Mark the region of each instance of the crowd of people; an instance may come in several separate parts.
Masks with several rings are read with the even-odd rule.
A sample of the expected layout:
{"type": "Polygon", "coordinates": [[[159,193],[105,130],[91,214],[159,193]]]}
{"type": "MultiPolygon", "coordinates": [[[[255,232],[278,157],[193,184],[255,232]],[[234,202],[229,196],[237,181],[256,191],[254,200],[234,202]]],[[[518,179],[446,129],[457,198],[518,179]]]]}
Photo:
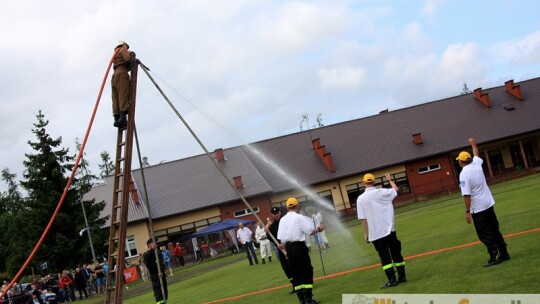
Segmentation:
{"type": "MultiPolygon", "coordinates": [[[[80,267],[70,270],[65,269],[61,273],[53,274],[48,274],[43,277],[34,277],[31,283],[27,284],[14,284],[6,293],[4,298],[0,299],[0,303],[11,303],[54,304],[59,303],[72,302],[76,300],[78,295],[79,300],[87,298],[93,294],[105,293],[105,280],[108,266],[107,263],[96,263],[91,265],[84,264],[80,267]]],[[[7,290],[9,282],[4,279],[1,291],[7,290]]]]}

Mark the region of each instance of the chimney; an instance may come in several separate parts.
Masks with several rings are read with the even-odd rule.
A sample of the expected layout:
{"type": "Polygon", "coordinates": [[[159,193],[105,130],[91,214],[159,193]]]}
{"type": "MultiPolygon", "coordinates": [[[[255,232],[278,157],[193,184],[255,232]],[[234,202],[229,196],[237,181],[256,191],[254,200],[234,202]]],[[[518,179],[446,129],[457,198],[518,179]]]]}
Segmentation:
{"type": "Polygon", "coordinates": [[[413,141],[413,142],[415,145],[419,145],[423,144],[423,141],[421,133],[416,133],[412,135],[413,141]]]}
{"type": "Polygon", "coordinates": [[[215,154],[215,158],[218,162],[221,161],[225,161],[224,153],[222,148],[217,148],[219,149],[215,149],[214,154],[215,154]]]}
{"type": "Polygon", "coordinates": [[[135,186],[133,179],[132,179],[130,183],[129,190],[129,191],[131,194],[132,199],[138,206],[140,203],[138,192],[135,186]]]}
{"type": "Polygon", "coordinates": [[[326,151],[325,145],[322,145],[321,147],[320,145],[316,151],[319,157],[322,159],[324,155],[324,154],[328,153],[326,151]]]}
{"type": "Polygon", "coordinates": [[[312,141],[313,148],[316,152],[320,146],[320,138],[317,138],[312,140],[312,141]]]}
{"type": "Polygon", "coordinates": [[[312,140],[313,150],[314,148],[315,152],[319,158],[330,172],[335,172],[335,168],[331,154],[331,153],[327,152],[326,149],[325,145],[321,145],[320,137],[312,140]]]}
{"type": "Polygon", "coordinates": [[[330,152],[323,154],[323,161],[327,168],[330,172],[335,172],[335,167],[334,165],[332,156],[330,152]]]}
{"type": "Polygon", "coordinates": [[[513,80],[508,80],[510,81],[506,81],[505,84],[506,91],[519,100],[522,101],[524,100],[521,89],[520,85],[516,85],[513,80]]]}
{"type": "Polygon", "coordinates": [[[242,177],[240,176],[235,176],[234,178],[233,176],[234,183],[236,187],[237,188],[239,189],[244,188],[244,185],[242,181],[242,177]]]}
{"type": "Polygon", "coordinates": [[[488,93],[482,93],[482,89],[480,88],[478,88],[474,90],[474,94],[475,98],[485,106],[491,109],[492,105],[489,98],[488,93]]]}

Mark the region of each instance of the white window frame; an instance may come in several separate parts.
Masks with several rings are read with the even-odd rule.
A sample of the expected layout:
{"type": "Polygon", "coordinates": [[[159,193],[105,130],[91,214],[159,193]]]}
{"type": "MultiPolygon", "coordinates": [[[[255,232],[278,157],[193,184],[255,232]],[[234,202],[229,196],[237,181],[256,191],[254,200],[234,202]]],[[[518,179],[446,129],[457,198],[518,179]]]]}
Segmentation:
{"type": "Polygon", "coordinates": [[[418,173],[420,174],[424,174],[435,171],[441,170],[442,168],[440,164],[434,164],[432,165],[427,166],[419,168],[418,169],[418,173]]]}
{"type": "Polygon", "coordinates": [[[127,258],[131,258],[136,257],[139,255],[136,243],[135,236],[136,235],[126,236],[125,257],[127,258]],[[132,248],[133,249],[134,249],[136,253],[133,255],[131,255],[132,248]]]}
{"type": "MultiPolygon", "coordinates": [[[[249,215],[253,214],[252,213],[250,209],[241,209],[243,210],[238,210],[233,212],[235,218],[243,217],[249,215]]],[[[255,213],[259,213],[260,211],[258,206],[253,206],[255,207],[252,207],[255,212],[255,213]]]]}

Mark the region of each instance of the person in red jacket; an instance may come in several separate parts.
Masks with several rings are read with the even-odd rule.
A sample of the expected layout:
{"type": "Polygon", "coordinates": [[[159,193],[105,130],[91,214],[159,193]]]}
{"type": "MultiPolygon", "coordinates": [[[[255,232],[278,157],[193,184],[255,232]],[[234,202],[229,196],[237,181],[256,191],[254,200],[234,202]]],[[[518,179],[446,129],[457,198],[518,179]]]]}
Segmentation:
{"type": "Polygon", "coordinates": [[[185,263],[183,255],[183,252],[179,242],[177,242],[174,248],[173,252],[176,260],[176,264],[178,264],[179,263],[182,267],[186,264],[185,263]]]}
{"type": "Polygon", "coordinates": [[[59,292],[63,294],[63,298],[67,301],[68,299],[71,301],[73,301],[73,299],[71,299],[71,293],[70,286],[73,282],[73,280],[68,276],[66,272],[63,272],[61,276],[59,284],[60,288],[60,290],[59,292]]]}

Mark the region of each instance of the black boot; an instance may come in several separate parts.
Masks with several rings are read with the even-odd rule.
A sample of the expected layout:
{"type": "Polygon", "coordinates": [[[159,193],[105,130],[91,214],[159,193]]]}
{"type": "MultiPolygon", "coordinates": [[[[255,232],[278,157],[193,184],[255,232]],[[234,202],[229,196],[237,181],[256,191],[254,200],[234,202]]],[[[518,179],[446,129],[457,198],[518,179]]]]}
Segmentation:
{"type": "Polygon", "coordinates": [[[114,119],[114,123],[113,125],[114,127],[118,127],[118,121],[120,116],[119,114],[115,114],[114,116],[113,114],[114,119]]]}
{"type": "Polygon", "coordinates": [[[399,283],[403,283],[407,282],[407,280],[405,270],[405,266],[404,265],[396,267],[397,269],[398,274],[398,278],[397,282],[399,283]]]}
{"type": "Polygon", "coordinates": [[[397,286],[398,284],[398,283],[395,276],[394,269],[392,268],[385,270],[385,273],[388,279],[388,282],[385,283],[381,288],[382,289],[397,286]]]}
{"type": "Polygon", "coordinates": [[[122,111],[118,120],[118,125],[117,127],[121,128],[125,128],[127,124],[127,117],[128,111],[122,111]]]}
{"type": "Polygon", "coordinates": [[[497,246],[497,247],[499,255],[498,256],[498,261],[501,262],[508,260],[510,260],[510,256],[508,253],[506,245],[508,244],[504,243],[497,246]]]}
{"type": "Polygon", "coordinates": [[[265,264],[265,258],[262,258],[262,264],[265,264]]]}
{"type": "Polygon", "coordinates": [[[304,303],[307,304],[319,304],[320,302],[314,299],[313,300],[312,293],[312,289],[305,289],[303,290],[304,296],[304,303]]]}
{"type": "Polygon", "coordinates": [[[490,249],[492,250],[488,250],[489,256],[490,254],[490,259],[482,266],[485,267],[489,267],[500,263],[501,261],[500,262],[497,258],[497,253],[498,253],[497,249],[490,249]]]}
{"type": "Polygon", "coordinates": [[[272,262],[272,257],[270,255],[268,258],[269,262],[272,262]]]}
{"type": "Polygon", "coordinates": [[[305,302],[305,300],[303,290],[297,290],[296,294],[298,298],[300,304],[304,304],[305,302]]]}

